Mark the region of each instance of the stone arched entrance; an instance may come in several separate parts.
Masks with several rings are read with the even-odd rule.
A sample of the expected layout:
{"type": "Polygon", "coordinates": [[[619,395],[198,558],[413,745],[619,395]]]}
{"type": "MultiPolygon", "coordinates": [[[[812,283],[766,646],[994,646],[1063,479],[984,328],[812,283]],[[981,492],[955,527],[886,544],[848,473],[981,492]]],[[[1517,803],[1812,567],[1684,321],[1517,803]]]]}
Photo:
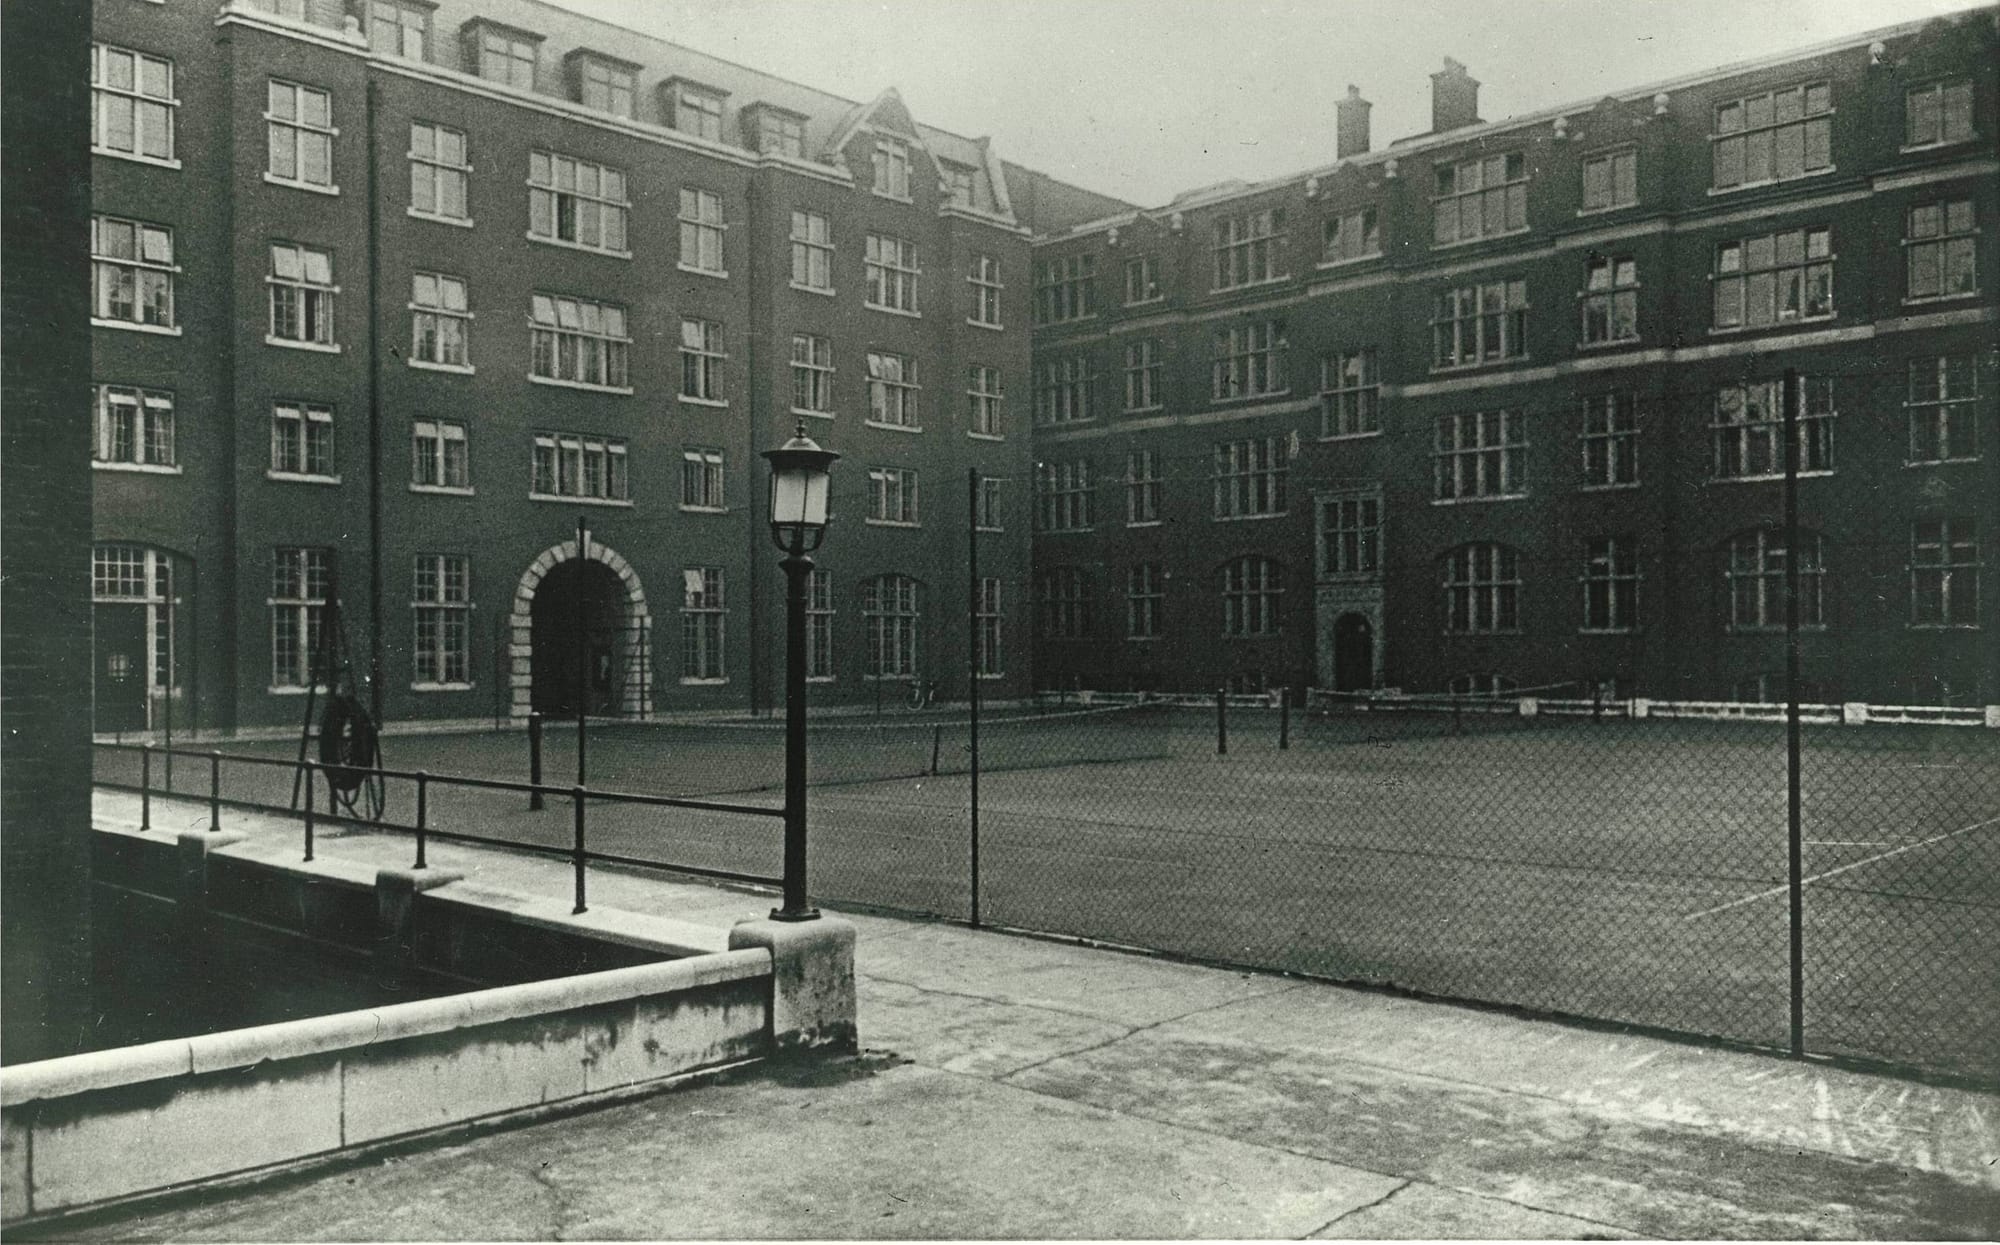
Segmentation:
{"type": "MultiPolygon", "coordinates": [[[[652,709],[651,617],[642,585],[633,567],[614,550],[594,539],[589,545],[587,563],[591,569],[602,568],[617,580],[607,605],[586,621],[586,643],[578,650],[589,652],[590,711],[633,717],[649,717],[652,709]]],[[[548,601],[537,611],[537,596],[553,570],[575,562],[579,550],[574,538],[548,548],[531,563],[517,585],[510,620],[510,696],[512,717],[525,718],[534,706],[537,691],[535,666],[537,616],[545,629],[553,625],[548,601]]],[[[583,591],[589,578],[584,567],[569,566],[570,574],[556,575],[567,591],[583,591]]],[[[550,638],[542,636],[545,657],[550,638]]]]}

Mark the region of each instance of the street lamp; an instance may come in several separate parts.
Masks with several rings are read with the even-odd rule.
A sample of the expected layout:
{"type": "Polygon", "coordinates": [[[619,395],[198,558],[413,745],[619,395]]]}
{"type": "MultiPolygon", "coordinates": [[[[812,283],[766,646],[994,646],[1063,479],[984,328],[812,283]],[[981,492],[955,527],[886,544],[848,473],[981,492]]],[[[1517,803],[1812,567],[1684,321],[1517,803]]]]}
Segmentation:
{"type": "Polygon", "coordinates": [[[806,885],[806,767],[805,612],[808,577],[814,564],[809,554],[818,548],[828,523],[829,470],[839,454],[823,449],[806,436],[802,420],[790,441],[761,455],[770,463],[770,522],[773,541],[785,555],[780,564],[787,576],[786,633],[786,741],[784,881],[783,906],[770,913],[774,920],[801,921],[817,919],[820,913],[808,903],[806,885]]]}

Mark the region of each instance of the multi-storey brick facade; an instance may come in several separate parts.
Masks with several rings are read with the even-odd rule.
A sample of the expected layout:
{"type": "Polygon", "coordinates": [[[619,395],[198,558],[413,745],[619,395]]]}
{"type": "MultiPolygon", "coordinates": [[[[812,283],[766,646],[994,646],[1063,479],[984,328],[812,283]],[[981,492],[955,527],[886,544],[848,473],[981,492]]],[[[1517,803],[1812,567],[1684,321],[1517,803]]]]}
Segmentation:
{"type": "MultiPolygon", "coordinates": [[[[531,0],[235,0],[221,8],[174,1],[96,5],[93,89],[96,697],[98,728],[280,724],[297,715],[326,601],[338,595],[352,661],[384,717],[473,718],[573,706],[580,661],[593,711],[635,713],[770,703],[782,624],[760,453],[799,426],[842,455],[815,599],[814,668],[824,698],[877,696],[880,684],[922,677],[964,691],[968,472],[1016,483],[1028,476],[1028,216],[1013,209],[1010,182],[1049,202],[1044,226],[1120,205],[1006,166],[987,145],[916,123],[893,91],[860,105],[531,0]],[[589,523],[589,565],[576,562],[578,515],[589,523]]],[[[1002,616],[989,691],[1014,695],[1029,686],[1027,497],[1018,482],[979,552],[1002,616]]]]}
{"type": "Polygon", "coordinates": [[[1492,124],[1477,119],[1477,83],[1454,61],[1433,78],[1434,131],[1370,151],[1366,102],[1351,90],[1335,122],[1337,162],[1293,177],[1193,191],[1166,205],[1037,235],[1035,336],[1037,678],[1044,686],[1479,689],[1580,681],[1658,697],[1766,699],[1784,684],[1781,379],[1787,367],[1802,374],[1799,496],[1804,664],[1810,698],[1981,704],[2000,698],[2000,430],[1995,424],[1996,233],[2000,227],[1995,10],[1986,8],[1492,124]]]}

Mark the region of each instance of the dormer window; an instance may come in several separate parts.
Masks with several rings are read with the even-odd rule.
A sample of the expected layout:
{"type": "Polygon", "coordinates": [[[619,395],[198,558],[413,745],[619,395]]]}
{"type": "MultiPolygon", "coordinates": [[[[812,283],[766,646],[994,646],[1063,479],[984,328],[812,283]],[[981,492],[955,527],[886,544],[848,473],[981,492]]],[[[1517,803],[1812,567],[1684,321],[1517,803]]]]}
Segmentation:
{"type": "Polygon", "coordinates": [[[780,155],[798,159],[805,158],[805,118],[800,115],[773,108],[767,105],[760,105],[755,109],[752,131],[750,136],[752,145],[761,153],[780,155]]]}
{"type": "Polygon", "coordinates": [[[570,54],[571,70],[576,97],[585,107],[620,117],[634,117],[635,81],[636,65],[580,49],[570,54]]]}
{"type": "Polygon", "coordinates": [[[976,171],[971,167],[940,161],[943,185],[949,202],[956,207],[975,208],[976,171]]]}
{"type": "Polygon", "coordinates": [[[525,90],[534,89],[541,36],[488,21],[477,20],[466,24],[468,55],[479,77],[525,90]]]}
{"type": "Polygon", "coordinates": [[[383,54],[419,61],[428,60],[428,49],[431,5],[421,0],[371,0],[367,9],[368,37],[371,50],[383,54]]]}
{"type": "Polygon", "coordinates": [[[888,136],[877,136],[873,154],[873,192],[879,195],[905,200],[910,199],[910,146],[900,139],[888,136]]]}
{"type": "Polygon", "coordinates": [[[671,128],[686,134],[714,141],[721,139],[725,92],[684,80],[673,80],[667,86],[671,128]]]}

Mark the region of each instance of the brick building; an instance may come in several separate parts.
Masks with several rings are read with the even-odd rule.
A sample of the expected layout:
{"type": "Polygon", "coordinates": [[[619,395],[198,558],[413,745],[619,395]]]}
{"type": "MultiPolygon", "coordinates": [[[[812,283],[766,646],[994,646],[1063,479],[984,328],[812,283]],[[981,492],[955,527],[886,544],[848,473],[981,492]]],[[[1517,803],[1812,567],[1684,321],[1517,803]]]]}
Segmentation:
{"type": "Polygon", "coordinates": [[[842,458],[812,603],[812,672],[825,698],[876,696],[881,684],[933,678],[958,696],[975,633],[994,695],[1027,688],[1027,501],[1028,233],[1126,206],[1004,164],[986,143],[919,124],[893,91],[858,104],[531,0],[230,0],[97,3],[92,56],[95,711],[99,730],[295,722],[329,600],[339,597],[347,650],[382,717],[460,719],[574,709],[580,668],[592,711],[633,714],[770,703],[781,659],[782,581],[764,523],[764,450],[801,425],[842,458]],[[981,627],[965,627],[968,471],[1000,480],[981,542],[981,627]],[[588,558],[576,558],[579,514],[589,523],[588,558]]]}
{"type": "Polygon", "coordinates": [[[1160,207],[1037,232],[1034,287],[1036,678],[1044,686],[1184,689],[1281,685],[1440,691],[1586,682],[1653,697],[1770,699],[1784,688],[1781,375],[1801,373],[1800,553],[1806,698],[1961,704],[2000,701],[2000,432],[1995,420],[2000,161],[1996,161],[1996,9],[1987,7],[1493,123],[1478,118],[1478,81],[1454,61],[1432,76],[1432,131],[1375,149],[1365,101],[1352,87],[1332,121],[1334,163],[1267,183],[1208,186],[1160,207]]]}

